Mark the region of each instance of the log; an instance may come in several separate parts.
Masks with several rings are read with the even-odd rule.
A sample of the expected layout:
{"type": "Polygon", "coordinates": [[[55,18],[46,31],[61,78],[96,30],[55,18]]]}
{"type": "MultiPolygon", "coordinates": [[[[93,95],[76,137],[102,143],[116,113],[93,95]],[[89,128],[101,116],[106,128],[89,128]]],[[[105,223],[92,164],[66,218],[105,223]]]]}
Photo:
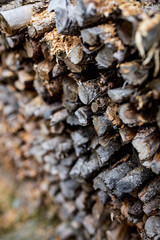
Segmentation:
{"type": "Polygon", "coordinates": [[[75,10],[76,6],[69,1],[62,0],[61,4],[59,1],[53,1],[51,0],[49,4],[48,10],[49,12],[54,11],[56,14],[56,27],[59,33],[64,34],[71,34],[75,35],[79,33],[79,31],[78,27],[77,22],[73,13],[75,10]]]}
{"type": "Polygon", "coordinates": [[[160,235],[160,217],[158,216],[150,216],[152,217],[148,218],[145,224],[145,230],[146,234],[149,238],[153,238],[153,236],[155,240],[157,239],[158,240],[158,239],[160,235]]]}
{"type": "Polygon", "coordinates": [[[99,69],[104,69],[112,67],[115,62],[115,59],[113,55],[116,50],[114,45],[109,43],[107,43],[98,53],[95,59],[96,59],[98,66],[99,69]]]}
{"type": "Polygon", "coordinates": [[[156,173],[157,174],[159,174],[160,172],[160,160],[159,159],[160,155],[158,151],[157,155],[156,153],[151,164],[151,167],[152,171],[156,173]]]}
{"type": "Polygon", "coordinates": [[[52,72],[52,77],[54,78],[60,76],[58,75],[62,75],[66,73],[67,73],[68,69],[67,71],[67,68],[65,64],[62,63],[64,62],[57,64],[54,65],[52,72]]]}
{"type": "Polygon", "coordinates": [[[76,109],[75,115],[77,118],[79,122],[79,125],[84,126],[86,126],[90,124],[92,120],[92,112],[89,106],[83,106],[85,107],[80,107],[77,111],[76,109]]]}
{"type": "Polygon", "coordinates": [[[135,202],[129,210],[128,212],[129,214],[130,215],[135,218],[136,218],[140,219],[143,215],[144,214],[143,209],[143,203],[139,200],[136,202],[135,202]]]}
{"type": "Polygon", "coordinates": [[[94,2],[90,2],[92,3],[82,0],[81,0],[77,2],[75,11],[76,13],[75,17],[77,21],[79,26],[81,27],[85,27],[89,25],[91,25],[99,21],[102,17],[102,15],[101,14],[97,12],[96,6],[94,2]]]}
{"type": "Polygon", "coordinates": [[[123,142],[126,143],[130,143],[128,142],[132,141],[136,134],[135,130],[131,128],[125,127],[120,129],[119,128],[119,133],[123,142]]]}
{"type": "Polygon", "coordinates": [[[96,116],[97,115],[93,116],[93,125],[98,136],[100,137],[102,136],[112,128],[112,123],[106,118],[107,117],[102,115],[96,116]]]}
{"type": "Polygon", "coordinates": [[[147,185],[143,189],[138,195],[139,199],[145,203],[146,203],[156,196],[156,195],[160,193],[160,187],[159,185],[160,177],[158,177],[156,178],[147,185]]]}
{"type": "Polygon", "coordinates": [[[129,173],[128,172],[127,176],[122,179],[117,183],[114,191],[114,195],[118,197],[120,197],[125,194],[127,193],[131,193],[133,190],[137,189],[146,181],[152,176],[152,174],[150,170],[143,167],[137,167],[129,173]]]}
{"type": "Polygon", "coordinates": [[[29,58],[33,58],[35,62],[36,61],[39,60],[41,56],[41,48],[40,43],[36,42],[38,41],[30,40],[26,40],[24,44],[24,48],[26,51],[29,58]]]}
{"type": "Polygon", "coordinates": [[[159,147],[159,138],[157,133],[157,129],[153,127],[151,128],[147,128],[142,130],[138,133],[137,133],[132,142],[133,145],[138,152],[139,153],[139,157],[140,161],[149,160],[157,151],[159,147]]]}
{"type": "Polygon", "coordinates": [[[80,99],[83,104],[87,105],[89,104],[98,97],[100,92],[100,88],[98,84],[97,85],[97,81],[91,80],[84,82],[79,82],[78,85],[78,94],[80,99]]]}
{"type": "Polygon", "coordinates": [[[122,16],[118,19],[117,24],[117,28],[118,34],[120,38],[125,45],[134,46],[135,46],[135,36],[138,26],[138,18],[137,20],[136,16],[128,16],[124,17],[122,16]]]}
{"type": "Polygon", "coordinates": [[[104,97],[98,97],[94,100],[93,101],[91,104],[91,108],[92,112],[96,114],[99,113],[103,113],[106,108],[108,104],[108,98],[107,100],[106,96],[104,97]]]}
{"type": "Polygon", "coordinates": [[[25,38],[25,35],[23,34],[19,34],[11,37],[6,37],[6,40],[10,48],[14,48],[18,46],[18,45],[23,43],[25,38]]]}
{"type": "Polygon", "coordinates": [[[119,150],[121,146],[120,143],[119,139],[115,138],[111,138],[106,142],[105,146],[100,146],[96,149],[96,153],[99,161],[100,166],[107,166],[109,163],[109,159],[110,161],[111,156],[113,156],[113,154],[119,150]]]}
{"type": "MultiPolygon", "coordinates": [[[[126,103],[126,104],[121,105],[119,109],[119,116],[120,118],[127,126],[132,127],[141,126],[147,123],[151,123],[155,121],[154,120],[151,116],[148,110],[148,113],[140,113],[130,104],[126,103]]],[[[153,114],[154,116],[154,113],[153,114]]]]}
{"type": "Polygon", "coordinates": [[[141,65],[136,61],[131,61],[133,62],[128,62],[120,65],[120,72],[123,78],[127,83],[135,86],[140,85],[146,81],[148,77],[149,73],[150,66],[145,66],[141,65]]]}
{"type": "Polygon", "coordinates": [[[125,163],[123,163],[121,164],[107,172],[106,173],[103,180],[107,188],[107,189],[112,190],[113,190],[117,183],[128,174],[128,172],[132,171],[136,166],[137,164],[137,160],[136,162],[134,158],[130,158],[132,159],[125,163]]]}
{"type": "Polygon", "coordinates": [[[13,9],[1,12],[0,15],[0,20],[1,18],[0,25],[1,30],[9,36],[12,36],[16,34],[19,29],[26,27],[27,23],[28,25],[32,16],[33,6],[34,5],[25,5],[27,6],[23,6],[13,9]]]}
{"type": "Polygon", "coordinates": [[[61,109],[63,110],[60,110],[55,113],[51,116],[50,126],[53,126],[58,123],[65,120],[68,116],[68,111],[65,109],[61,109]]]}
{"type": "Polygon", "coordinates": [[[44,81],[49,81],[50,77],[49,75],[52,70],[54,65],[55,65],[55,62],[50,62],[52,63],[45,61],[47,60],[44,60],[42,61],[36,65],[35,64],[34,68],[37,73],[39,78],[44,81]]]}
{"type": "Polygon", "coordinates": [[[44,11],[38,15],[35,16],[37,17],[32,17],[30,25],[28,28],[28,34],[30,38],[38,38],[42,37],[45,33],[50,31],[54,28],[55,28],[56,23],[55,22],[55,14],[53,13],[48,14],[48,12],[46,11],[44,11]]]}
{"type": "Polygon", "coordinates": [[[115,89],[112,89],[108,90],[108,95],[112,100],[113,102],[117,103],[121,103],[129,99],[133,93],[134,91],[131,89],[114,88],[115,89]]]}
{"type": "Polygon", "coordinates": [[[66,78],[62,81],[63,89],[64,97],[65,101],[70,101],[68,102],[74,103],[78,102],[78,91],[76,82],[72,79],[70,78],[66,78]]]}
{"type": "Polygon", "coordinates": [[[146,214],[149,216],[152,214],[154,214],[158,213],[160,204],[160,194],[157,195],[157,196],[150,201],[144,204],[143,209],[143,210],[145,213],[146,214]]]}

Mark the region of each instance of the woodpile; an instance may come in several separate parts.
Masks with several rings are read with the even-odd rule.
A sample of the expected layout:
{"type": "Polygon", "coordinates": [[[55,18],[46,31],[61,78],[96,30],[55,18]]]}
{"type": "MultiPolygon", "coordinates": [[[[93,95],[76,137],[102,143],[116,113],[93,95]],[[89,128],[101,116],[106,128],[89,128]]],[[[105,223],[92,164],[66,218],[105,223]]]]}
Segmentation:
{"type": "Polygon", "coordinates": [[[160,240],[160,89],[160,5],[158,0],[115,0],[53,0],[49,2],[45,0],[18,0],[14,1],[0,1],[0,27],[1,31],[0,42],[0,94],[1,128],[0,133],[4,147],[8,151],[8,156],[17,170],[17,177],[22,180],[28,178],[38,183],[41,194],[38,198],[49,195],[53,202],[59,204],[59,215],[63,222],[57,229],[55,235],[57,239],[98,240],[133,240],[141,238],[145,240],[160,240]]]}

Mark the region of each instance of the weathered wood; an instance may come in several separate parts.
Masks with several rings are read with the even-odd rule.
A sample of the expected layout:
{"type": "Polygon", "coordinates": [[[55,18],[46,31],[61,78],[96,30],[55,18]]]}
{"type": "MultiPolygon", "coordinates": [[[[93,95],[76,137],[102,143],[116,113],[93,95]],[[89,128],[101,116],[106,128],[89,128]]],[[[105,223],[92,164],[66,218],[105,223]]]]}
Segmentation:
{"type": "Polygon", "coordinates": [[[77,87],[78,87],[76,83],[73,79],[69,78],[64,78],[66,79],[63,79],[62,83],[63,87],[63,91],[65,100],[70,102],[72,103],[76,103],[78,100],[78,91],[77,87]]]}
{"type": "Polygon", "coordinates": [[[123,163],[112,169],[105,173],[107,174],[104,175],[104,179],[103,179],[106,186],[109,190],[113,190],[117,183],[119,181],[123,178],[131,171],[136,167],[137,163],[134,158],[130,158],[132,159],[125,163],[123,163]]]}
{"type": "Polygon", "coordinates": [[[67,69],[66,65],[62,62],[63,63],[55,64],[53,68],[52,73],[53,78],[58,77],[56,76],[62,75],[66,73],[67,73],[68,70],[67,69]]]}
{"type": "Polygon", "coordinates": [[[155,121],[153,117],[153,116],[150,115],[148,111],[148,113],[139,113],[131,104],[127,103],[122,105],[121,105],[119,109],[119,116],[120,118],[123,122],[124,123],[130,127],[141,126],[147,123],[151,123],[155,121]]]}
{"type": "Polygon", "coordinates": [[[50,109],[44,112],[44,117],[47,121],[48,120],[51,118],[52,114],[62,109],[63,109],[63,107],[61,103],[62,102],[54,102],[50,107],[50,109]]]}
{"type": "Polygon", "coordinates": [[[84,126],[86,126],[90,124],[92,120],[92,112],[89,106],[83,106],[85,107],[80,107],[77,111],[76,109],[75,115],[77,118],[79,122],[79,125],[84,126]]]}
{"type": "Polygon", "coordinates": [[[158,194],[160,193],[160,178],[159,176],[156,178],[151,182],[147,185],[143,189],[138,195],[139,199],[145,203],[149,201],[158,194]]]}
{"type": "Polygon", "coordinates": [[[135,147],[139,154],[139,157],[140,161],[148,160],[156,153],[160,146],[158,133],[156,128],[152,127],[153,128],[147,128],[142,130],[137,133],[132,142],[133,146],[135,147]]]}
{"type": "Polygon", "coordinates": [[[139,200],[135,202],[129,210],[128,212],[129,214],[130,215],[135,218],[139,218],[140,219],[143,215],[144,214],[143,209],[143,203],[139,200]]]}
{"type": "Polygon", "coordinates": [[[18,45],[23,43],[25,38],[25,35],[23,34],[19,34],[17,35],[16,35],[12,37],[6,37],[6,40],[10,48],[13,48],[18,46],[18,45]]]}
{"type": "Polygon", "coordinates": [[[103,206],[106,204],[109,199],[109,195],[105,192],[101,190],[98,192],[98,196],[103,206]]]}
{"type": "Polygon", "coordinates": [[[152,171],[156,173],[157,174],[159,174],[160,172],[160,155],[158,151],[157,155],[156,153],[151,164],[151,167],[152,171]]]}
{"type": "Polygon", "coordinates": [[[143,167],[140,167],[136,168],[129,173],[128,172],[127,176],[120,180],[116,185],[114,193],[117,197],[121,197],[123,195],[127,193],[131,193],[134,190],[138,188],[147,180],[152,176],[152,174],[150,170],[143,167]]]}
{"type": "Polygon", "coordinates": [[[35,61],[39,58],[41,57],[41,47],[39,42],[32,40],[27,40],[27,38],[24,44],[24,48],[26,51],[29,58],[33,58],[35,61]]]}
{"type": "MultiPolygon", "coordinates": [[[[159,72],[159,13],[137,0],[128,1],[68,0],[62,1],[56,0],[50,1],[50,7],[55,7],[55,13],[48,13],[48,0],[27,0],[21,1],[17,0],[8,5],[3,6],[1,10],[17,7],[21,5],[34,3],[34,11],[29,23],[14,32],[14,36],[0,36],[0,115],[0,144],[6,148],[7,154],[1,159],[4,164],[13,163],[16,168],[18,178],[22,179],[27,178],[29,182],[35,184],[34,198],[48,207],[52,201],[60,206],[58,214],[64,224],[55,235],[56,239],[99,240],[105,239],[114,240],[118,238],[128,240],[139,239],[135,225],[145,240],[159,240],[157,232],[150,237],[144,231],[145,223],[150,216],[159,215],[159,178],[152,171],[158,175],[160,171],[159,146],[159,103],[160,95],[159,72]],[[55,27],[55,20],[60,31],[67,35],[60,34],[55,27]],[[27,52],[23,47],[24,42],[24,38],[27,52]],[[128,222],[134,229],[127,227],[128,222]],[[42,52],[37,50],[40,45],[42,52]],[[116,221],[125,223],[120,224],[116,221]]],[[[55,210],[51,209],[49,216],[55,210]]]]}
{"type": "Polygon", "coordinates": [[[52,126],[60,122],[65,120],[68,116],[68,111],[65,109],[61,109],[63,110],[58,111],[52,115],[50,123],[50,126],[52,126]]]}
{"type": "MultiPolygon", "coordinates": [[[[61,99],[62,89],[62,76],[59,76],[59,77],[45,81],[44,84],[53,100],[59,100],[61,99]]],[[[47,76],[50,77],[50,74],[47,76]]]]}
{"type": "Polygon", "coordinates": [[[144,66],[140,64],[136,61],[132,61],[134,62],[128,62],[120,65],[120,72],[123,78],[127,83],[135,86],[140,85],[146,81],[149,75],[149,69],[151,69],[147,66],[144,66]]]}
{"type": "Polygon", "coordinates": [[[108,95],[112,100],[112,101],[117,103],[121,103],[129,99],[133,93],[135,91],[132,89],[126,89],[128,88],[124,89],[120,88],[114,88],[116,89],[112,89],[108,90],[108,95]]]}
{"type": "Polygon", "coordinates": [[[28,25],[30,21],[32,15],[33,7],[32,5],[25,5],[27,6],[22,6],[17,8],[6,11],[0,13],[0,20],[1,18],[0,24],[1,30],[8,35],[11,36],[15,35],[16,32],[20,29],[26,27],[27,23],[28,25]]]}
{"type": "Polygon", "coordinates": [[[150,239],[153,238],[156,240],[158,240],[158,239],[160,236],[160,217],[158,216],[150,216],[152,217],[148,218],[145,224],[145,230],[146,234],[150,239]]]}
{"type": "Polygon", "coordinates": [[[98,157],[100,166],[108,165],[109,163],[110,158],[113,154],[119,150],[121,146],[120,143],[119,139],[115,138],[111,138],[106,142],[105,146],[100,146],[96,149],[96,153],[98,157]]]}
{"type": "Polygon", "coordinates": [[[56,14],[56,27],[59,33],[70,35],[71,34],[75,35],[79,33],[78,28],[77,22],[73,13],[75,10],[76,6],[69,1],[67,0],[68,1],[63,0],[60,2],[56,0],[57,1],[53,1],[51,0],[49,4],[48,12],[54,11],[56,14]]]}
{"type": "Polygon", "coordinates": [[[129,128],[125,126],[124,128],[120,128],[119,131],[119,133],[123,142],[126,143],[130,143],[128,142],[132,141],[136,134],[135,130],[134,130],[131,128],[129,128]]]}
{"type": "Polygon", "coordinates": [[[88,80],[90,81],[83,82],[79,82],[78,85],[79,85],[78,88],[78,94],[80,99],[83,104],[87,105],[89,104],[98,97],[100,92],[100,88],[97,82],[98,81],[92,80],[88,80]]]}
{"type": "Polygon", "coordinates": [[[93,125],[97,134],[99,137],[102,136],[108,131],[112,128],[112,123],[106,118],[107,117],[102,115],[98,116],[94,115],[96,116],[93,116],[93,125]]]}
{"type": "Polygon", "coordinates": [[[34,68],[38,75],[38,77],[44,81],[49,81],[50,77],[49,75],[52,70],[54,65],[55,65],[55,62],[48,62],[45,60],[42,61],[36,65],[34,65],[34,68]]]}
{"type": "Polygon", "coordinates": [[[18,81],[15,82],[15,84],[16,88],[20,90],[24,90],[26,88],[32,88],[33,84],[34,76],[32,74],[28,74],[25,70],[20,70],[22,71],[18,71],[18,81]]]}
{"type": "Polygon", "coordinates": [[[76,195],[76,191],[79,187],[80,185],[77,181],[73,180],[66,180],[68,181],[64,181],[60,183],[60,187],[63,195],[68,199],[73,199],[76,195]]]}
{"type": "Polygon", "coordinates": [[[84,162],[85,162],[86,158],[86,157],[83,156],[83,157],[78,158],[77,162],[76,163],[73,167],[70,172],[70,176],[73,178],[79,180],[77,181],[82,181],[82,178],[79,178],[80,174],[80,169],[84,162]]]}
{"type": "Polygon", "coordinates": [[[100,50],[95,59],[96,59],[98,66],[101,69],[105,69],[113,66],[113,65],[115,61],[115,59],[113,55],[116,50],[114,45],[109,43],[108,43],[100,50]]]}
{"type": "Polygon", "coordinates": [[[134,46],[135,46],[135,37],[136,31],[138,27],[138,21],[136,17],[134,16],[129,16],[125,17],[120,17],[117,22],[117,26],[118,34],[120,38],[123,42],[125,45],[134,46]]]}
{"type": "Polygon", "coordinates": [[[117,126],[121,126],[122,124],[122,122],[118,113],[119,107],[118,109],[118,105],[112,102],[109,102],[108,100],[108,105],[106,111],[106,116],[108,120],[112,122],[113,125],[117,127],[117,126]]]}
{"type": "Polygon", "coordinates": [[[93,101],[91,105],[91,110],[94,111],[92,112],[96,114],[97,113],[103,113],[106,108],[108,104],[108,100],[106,96],[104,97],[98,97],[94,100],[93,101]]]}
{"type": "Polygon", "coordinates": [[[152,214],[157,214],[155,213],[159,212],[160,200],[160,194],[157,195],[157,196],[148,202],[144,204],[143,209],[143,210],[145,213],[146,214],[149,216],[152,214]]]}
{"type": "Polygon", "coordinates": [[[77,2],[75,11],[76,13],[75,17],[77,21],[79,26],[81,27],[85,27],[94,23],[98,22],[102,17],[102,15],[101,14],[97,12],[96,5],[94,2],[89,2],[82,0],[78,1],[77,2]]]}
{"type": "Polygon", "coordinates": [[[30,38],[37,38],[42,37],[45,33],[51,31],[54,27],[55,29],[55,14],[53,13],[48,14],[46,10],[38,15],[35,16],[37,17],[32,17],[30,25],[28,28],[28,33],[30,38]]]}

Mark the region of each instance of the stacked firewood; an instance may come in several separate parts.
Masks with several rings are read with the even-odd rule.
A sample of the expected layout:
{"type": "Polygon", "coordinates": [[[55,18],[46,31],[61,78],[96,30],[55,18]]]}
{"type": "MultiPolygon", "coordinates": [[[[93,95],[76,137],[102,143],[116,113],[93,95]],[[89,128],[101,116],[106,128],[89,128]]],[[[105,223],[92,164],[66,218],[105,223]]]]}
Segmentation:
{"type": "Polygon", "coordinates": [[[155,0],[142,1],[130,0],[51,0],[48,4],[48,0],[17,0],[15,1],[1,1],[0,26],[1,30],[0,43],[1,62],[0,69],[0,90],[1,134],[4,147],[8,152],[9,157],[17,169],[17,175],[19,179],[29,178],[37,182],[41,193],[37,195],[38,200],[48,194],[55,203],[59,204],[59,215],[63,222],[55,233],[61,239],[68,239],[117,240],[133,240],[138,238],[135,228],[143,240],[160,240],[160,102],[160,4],[155,0]]]}

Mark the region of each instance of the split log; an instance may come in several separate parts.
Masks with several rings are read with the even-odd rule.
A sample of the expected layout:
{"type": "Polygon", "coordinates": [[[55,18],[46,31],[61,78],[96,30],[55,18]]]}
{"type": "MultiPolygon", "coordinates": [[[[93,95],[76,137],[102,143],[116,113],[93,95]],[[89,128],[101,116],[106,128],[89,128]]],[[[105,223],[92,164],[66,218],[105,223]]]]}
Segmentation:
{"type": "Polygon", "coordinates": [[[25,35],[23,34],[19,34],[11,37],[6,37],[6,40],[10,48],[14,48],[18,46],[18,45],[23,43],[25,38],[25,35]]]}
{"type": "Polygon", "coordinates": [[[56,14],[56,27],[59,33],[70,35],[71,34],[75,35],[79,33],[78,28],[78,26],[74,15],[73,12],[75,12],[75,8],[76,8],[75,4],[74,4],[67,0],[67,1],[62,0],[61,3],[58,1],[50,1],[48,10],[49,12],[54,11],[56,14]]]}
{"type": "Polygon", "coordinates": [[[156,173],[157,174],[159,174],[160,172],[160,157],[159,159],[160,155],[158,151],[157,155],[156,153],[151,164],[151,167],[152,171],[156,173]]]}
{"type": "Polygon", "coordinates": [[[44,81],[49,81],[50,77],[49,75],[52,70],[54,65],[55,65],[55,62],[48,62],[45,60],[42,61],[36,65],[34,65],[34,68],[37,73],[39,78],[44,81]]]}
{"type": "Polygon", "coordinates": [[[136,61],[132,61],[134,62],[128,62],[120,65],[120,72],[123,78],[127,83],[135,86],[140,85],[146,81],[149,75],[149,71],[150,67],[141,65],[136,61]]]}
{"type": "Polygon", "coordinates": [[[150,216],[152,217],[148,218],[145,224],[145,230],[146,234],[150,239],[153,238],[156,240],[158,240],[158,239],[160,236],[160,217],[158,216],[150,216]]]}
{"type": "Polygon", "coordinates": [[[149,111],[146,113],[140,113],[130,104],[126,103],[126,104],[121,105],[119,109],[119,116],[120,118],[123,122],[124,123],[130,127],[142,126],[143,125],[147,123],[153,123],[155,120],[153,118],[154,113],[152,113],[153,115],[151,116],[149,111]]]}
{"type": "Polygon", "coordinates": [[[156,178],[146,186],[145,187],[138,195],[138,196],[142,202],[143,201],[145,203],[149,201],[158,194],[160,193],[160,177],[158,177],[156,178]]]}
{"type": "Polygon", "coordinates": [[[112,100],[112,101],[117,103],[121,103],[129,99],[133,93],[134,92],[133,89],[126,89],[128,88],[124,89],[120,88],[114,88],[116,89],[112,89],[108,90],[108,95],[112,100]]]}
{"type": "Polygon", "coordinates": [[[117,22],[117,26],[118,34],[120,38],[125,45],[134,46],[135,46],[135,36],[138,26],[138,19],[134,16],[125,16],[127,17],[123,16],[125,17],[120,17],[117,22]]]}
{"type": "Polygon", "coordinates": [[[91,105],[91,109],[93,113],[97,114],[98,113],[103,113],[106,108],[108,104],[108,100],[106,96],[104,97],[98,97],[94,100],[93,101],[91,105]]]}
{"type": "Polygon", "coordinates": [[[76,82],[73,79],[69,78],[65,78],[62,82],[63,87],[63,91],[65,100],[70,102],[72,103],[76,103],[78,100],[78,91],[76,82]]]}
{"type": "Polygon", "coordinates": [[[80,107],[77,111],[76,109],[75,115],[77,118],[79,122],[79,125],[84,126],[86,126],[90,124],[92,120],[92,112],[89,106],[83,106],[85,107],[80,107]]]}
{"type": "Polygon", "coordinates": [[[132,171],[136,166],[137,165],[137,161],[134,160],[136,159],[130,158],[132,159],[125,163],[123,163],[112,169],[105,173],[107,174],[104,175],[104,179],[103,179],[106,186],[109,190],[113,190],[117,183],[128,174],[128,172],[132,171]]]}
{"type": "Polygon", "coordinates": [[[55,64],[52,71],[52,77],[54,78],[60,76],[58,75],[62,75],[66,73],[67,73],[68,70],[67,69],[66,65],[62,62],[63,63],[59,62],[59,64],[55,64]]]}
{"type": "Polygon", "coordinates": [[[37,59],[41,57],[41,48],[40,43],[36,42],[38,41],[30,40],[26,40],[24,44],[24,48],[26,51],[29,58],[33,58],[36,62],[37,60],[37,59]]]}
{"type": "Polygon", "coordinates": [[[102,19],[102,15],[98,12],[97,13],[96,4],[94,2],[90,2],[92,3],[82,0],[81,0],[77,2],[75,12],[76,12],[76,16],[75,17],[77,21],[79,26],[81,27],[85,27],[89,25],[92,25],[97,22],[101,20],[102,19]]]}
{"type": "Polygon", "coordinates": [[[16,35],[14,34],[18,32],[17,31],[25,27],[26,27],[27,24],[29,24],[32,14],[33,9],[33,5],[25,5],[27,6],[22,6],[17,8],[6,11],[0,13],[0,17],[1,21],[0,26],[2,31],[8,35],[11,36],[16,35]]]}
{"type": "Polygon", "coordinates": [[[96,116],[93,116],[93,124],[96,132],[99,137],[102,136],[112,128],[112,124],[106,117],[102,115],[98,116],[94,115],[96,116]]]}
{"type": "Polygon", "coordinates": [[[129,208],[128,214],[132,216],[130,217],[132,217],[136,218],[141,219],[141,218],[143,215],[144,214],[143,209],[143,203],[139,200],[135,202],[130,209],[129,208]]]}
{"type": "Polygon", "coordinates": [[[129,128],[125,126],[124,128],[120,128],[119,131],[119,133],[123,142],[126,143],[130,143],[128,142],[132,141],[136,134],[135,130],[134,130],[131,128],[129,128]]]}
{"type": "Polygon", "coordinates": [[[78,88],[78,94],[81,101],[83,103],[86,105],[90,104],[93,100],[98,97],[100,92],[100,88],[98,84],[97,85],[97,81],[91,80],[84,82],[79,82],[78,85],[79,85],[78,88]]]}
{"type": "Polygon", "coordinates": [[[143,161],[151,159],[155,153],[156,153],[160,146],[158,133],[156,128],[152,127],[153,128],[148,128],[144,129],[137,133],[132,142],[133,146],[135,147],[139,154],[139,158],[143,163],[143,161]]]}
{"type": "Polygon", "coordinates": [[[112,44],[108,43],[100,50],[95,59],[96,59],[99,69],[105,69],[111,67],[112,67],[115,62],[116,59],[115,59],[113,55],[116,50],[115,46],[112,44]]]}
{"type": "Polygon", "coordinates": [[[157,195],[157,196],[150,201],[144,204],[143,209],[143,210],[145,213],[146,214],[149,216],[153,214],[154,214],[158,213],[160,204],[160,194],[157,195]]]}
{"type": "Polygon", "coordinates": [[[105,164],[105,166],[109,164],[109,159],[110,161],[111,156],[113,156],[113,154],[119,150],[121,146],[120,143],[119,139],[117,138],[108,138],[108,142],[107,140],[105,146],[100,146],[96,149],[96,153],[98,157],[100,166],[104,166],[105,164]]]}
{"type": "Polygon", "coordinates": [[[118,196],[116,197],[121,197],[123,195],[127,193],[131,193],[133,190],[137,189],[147,180],[152,176],[152,174],[150,170],[143,167],[140,167],[136,168],[129,173],[128,172],[127,176],[122,179],[117,183],[114,191],[114,195],[118,196]]]}
{"type": "Polygon", "coordinates": [[[60,122],[65,120],[68,116],[68,111],[65,109],[61,109],[63,110],[58,111],[51,116],[51,119],[50,126],[52,126],[60,122]]]}
{"type": "Polygon", "coordinates": [[[45,33],[51,31],[54,27],[55,29],[55,14],[53,13],[48,14],[48,12],[47,11],[43,11],[43,12],[38,15],[37,15],[34,17],[32,17],[30,25],[28,28],[28,33],[30,38],[37,38],[42,37],[45,33]]]}

